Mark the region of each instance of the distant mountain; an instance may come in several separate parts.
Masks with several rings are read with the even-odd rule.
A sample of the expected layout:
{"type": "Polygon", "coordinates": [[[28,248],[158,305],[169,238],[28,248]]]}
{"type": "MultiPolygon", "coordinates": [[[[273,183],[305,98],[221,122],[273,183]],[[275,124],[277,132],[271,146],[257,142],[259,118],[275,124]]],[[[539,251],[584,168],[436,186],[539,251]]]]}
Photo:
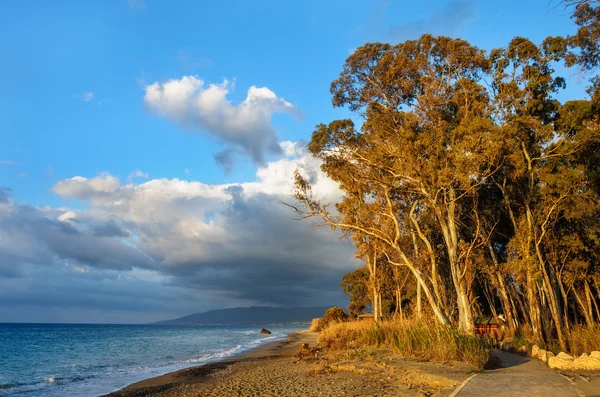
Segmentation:
{"type": "Polygon", "coordinates": [[[207,324],[261,324],[307,322],[311,321],[313,318],[322,317],[327,307],[291,307],[287,308],[275,307],[262,307],[254,306],[252,307],[242,307],[214,310],[193,314],[176,319],[160,321],[152,324],[184,325],[207,324]]]}

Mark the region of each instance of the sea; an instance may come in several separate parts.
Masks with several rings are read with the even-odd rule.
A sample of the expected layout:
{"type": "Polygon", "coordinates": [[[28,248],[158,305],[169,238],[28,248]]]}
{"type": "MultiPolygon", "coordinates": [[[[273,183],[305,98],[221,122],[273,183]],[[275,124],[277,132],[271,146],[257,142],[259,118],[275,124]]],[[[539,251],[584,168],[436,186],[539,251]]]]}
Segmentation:
{"type": "Polygon", "coordinates": [[[230,325],[133,325],[49,324],[0,324],[0,396],[41,397],[57,396],[74,397],[97,396],[115,391],[135,382],[181,369],[217,361],[234,356],[267,343],[283,339],[291,332],[307,328],[306,324],[244,326],[230,325]],[[262,327],[269,329],[273,334],[259,334],[262,327]]]}

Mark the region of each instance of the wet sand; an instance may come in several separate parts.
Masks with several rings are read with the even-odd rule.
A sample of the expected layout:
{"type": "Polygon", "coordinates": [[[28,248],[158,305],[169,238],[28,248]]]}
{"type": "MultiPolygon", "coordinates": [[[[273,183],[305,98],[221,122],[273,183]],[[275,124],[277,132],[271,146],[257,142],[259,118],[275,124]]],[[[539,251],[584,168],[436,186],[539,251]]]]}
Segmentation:
{"type": "Polygon", "coordinates": [[[240,356],[222,361],[182,370],[132,384],[122,390],[106,395],[112,397],[170,396],[318,396],[449,396],[456,386],[469,376],[473,368],[466,364],[450,363],[432,363],[400,358],[389,352],[375,350],[365,351],[355,354],[326,352],[316,349],[318,334],[307,332],[291,333],[287,340],[276,342],[260,347],[240,356]],[[304,354],[299,354],[302,343],[307,343],[313,350],[304,354]]]}

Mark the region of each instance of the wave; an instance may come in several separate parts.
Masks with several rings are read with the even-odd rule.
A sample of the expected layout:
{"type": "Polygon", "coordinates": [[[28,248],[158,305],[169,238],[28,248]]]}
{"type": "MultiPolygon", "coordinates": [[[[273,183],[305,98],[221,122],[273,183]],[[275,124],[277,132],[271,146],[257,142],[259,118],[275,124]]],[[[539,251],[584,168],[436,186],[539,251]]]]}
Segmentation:
{"type": "MultiPolygon", "coordinates": [[[[286,336],[284,335],[273,334],[268,336],[263,337],[250,341],[243,345],[238,344],[236,346],[226,350],[204,355],[200,356],[200,357],[183,360],[180,362],[187,363],[199,363],[212,361],[216,359],[230,357],[237,353],[238,353],[255,348],[267,342],[273,341],[277,339],[281,339],[286,336]]],[[[241,333],[248,335],[251,333],[256,333],[256,331],[241,331],[241,333]]]]}
{"type": "Polygon", "coordinates": [[[97,376],[97,374],[90,374],[88,375],[75,375],[66,377],[55,375],[53,375],[38,377],[36,381],[31,382],[11,383],[0,384],[0,397],[15,395],[37,396],[42,390],[49,390],[58,386],[64,386],[76,382],[88,380],[97,376]]]}
{"type": "Polygon", "coordinates": [[[0,396],[10,396],[15,394],[28,393],[41,390],[43,388],[48,386],[48,384],[42,380],[41,381],[30,383],[23,382],[19,383],[10,383],[0,384],[0,396]]]}
{"type": "Polygon", "coordinates": [[[238,344],[238,345],[232,348],[222,351],[205,355],[199,357],[180,361],[186,363],[194,363],[205,362],[214,359],[230,357],[232,355],[238,352],[243,346],[238,344]]]}

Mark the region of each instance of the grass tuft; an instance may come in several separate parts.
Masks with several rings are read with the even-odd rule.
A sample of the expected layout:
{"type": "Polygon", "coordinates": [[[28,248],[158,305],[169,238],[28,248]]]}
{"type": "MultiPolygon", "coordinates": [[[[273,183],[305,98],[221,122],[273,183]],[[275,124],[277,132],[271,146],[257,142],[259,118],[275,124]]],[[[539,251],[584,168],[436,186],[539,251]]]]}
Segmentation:
{"type": "Polygon", "coordinates": [[[566,336],[569,348],[571,354],[580,355],[583,353],[590,353],[591,351],[600,350],[600,324],[595,324],[591,325],[574,325],[566,334],[566,336]]]}
{"type": "Polygon", "coordinates": [[[489,349],[485,341],[475,336],[463,334],[451,328],[421,321],[407,320],[395,320],[376,323],[357,321],[331,324],[321,331],[319,338],[319,343],[334,350],[339,349],[359,349],[369,346],[393,348],[404,357],[409,357],[437,361],[458,361],[467,362],[479,368],[483,368],[489,357],[489,349]]]}
{"type": "Polygon", "coordinates": [[[326,322],[324,318],[316,318],[314,319],[313,319],[309,328],[310,333],[311,332],[318,332],[322,331],[325,327],[327,322],[326,322]]]}

